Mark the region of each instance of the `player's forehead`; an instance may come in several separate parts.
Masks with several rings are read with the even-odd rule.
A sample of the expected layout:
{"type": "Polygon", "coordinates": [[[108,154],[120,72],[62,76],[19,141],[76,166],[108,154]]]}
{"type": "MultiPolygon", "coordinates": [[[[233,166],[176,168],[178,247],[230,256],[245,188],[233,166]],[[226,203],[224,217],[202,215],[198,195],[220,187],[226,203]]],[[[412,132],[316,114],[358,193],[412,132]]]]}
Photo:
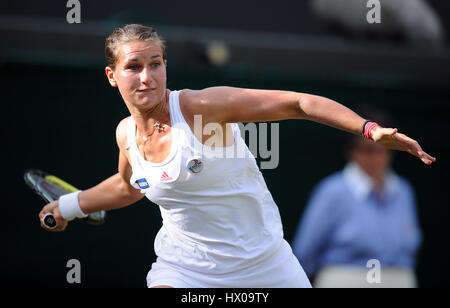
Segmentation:
{"type": "Polygon", "coordinates": [[[152,41],[133,41],[125,43],[120,46],[119,61],[125,61],[123,62],[132,61],[137,61],[147,59],[156,58],[160,57],[163,58],[163,53],[162,49],[159,45],[152,41]]]}

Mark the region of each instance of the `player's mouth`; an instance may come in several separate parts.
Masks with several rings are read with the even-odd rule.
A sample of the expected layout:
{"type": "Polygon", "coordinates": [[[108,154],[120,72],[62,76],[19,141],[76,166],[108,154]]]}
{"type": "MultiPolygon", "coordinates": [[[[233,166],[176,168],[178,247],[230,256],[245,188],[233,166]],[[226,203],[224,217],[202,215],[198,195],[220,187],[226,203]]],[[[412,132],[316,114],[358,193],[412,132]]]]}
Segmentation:
{"type": "Polygon", "coordinates": [[[155,88],[145,88],[143,89],[137,89],[136,92],[141,93],[148,92],[150,92],[157,89],[155,88]]]}

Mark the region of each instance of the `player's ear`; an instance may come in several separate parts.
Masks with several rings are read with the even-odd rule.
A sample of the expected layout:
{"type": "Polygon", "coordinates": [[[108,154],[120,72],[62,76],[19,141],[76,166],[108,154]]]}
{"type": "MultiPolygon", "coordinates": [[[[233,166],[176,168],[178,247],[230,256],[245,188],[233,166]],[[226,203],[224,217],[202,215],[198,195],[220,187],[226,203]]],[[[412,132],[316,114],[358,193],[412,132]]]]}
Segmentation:
{"type": "Polygon", "coordinates": [[[110,83],[112,87],[117,87],[117,83],[115,79],[115,75],[113,69],[111,67],[107,66],[106,65],[105,72],[109,82],[110,83]]]}

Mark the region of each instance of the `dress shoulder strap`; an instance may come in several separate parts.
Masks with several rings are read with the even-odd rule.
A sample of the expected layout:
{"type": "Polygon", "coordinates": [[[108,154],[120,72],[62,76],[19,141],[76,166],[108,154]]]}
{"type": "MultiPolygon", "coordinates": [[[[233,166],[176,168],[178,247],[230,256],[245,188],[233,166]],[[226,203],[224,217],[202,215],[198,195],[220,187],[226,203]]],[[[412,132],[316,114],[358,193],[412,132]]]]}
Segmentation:
{"type": "Polygon", "coordinates": [[[136,141],[136,127],[134,118],[130,115],[129,119],[128,117],[127,128],[127,150],[129,149],[132,144],[136,141]]]}
{"type": "Polygon", "coordinates": [[[180,91],[171,91],[169,99],[169,103],[171,116],[171,120],[173,121],[172,126],[180,125],[186,124],[180,108],[180,104],[179,99],[180,91]]]}

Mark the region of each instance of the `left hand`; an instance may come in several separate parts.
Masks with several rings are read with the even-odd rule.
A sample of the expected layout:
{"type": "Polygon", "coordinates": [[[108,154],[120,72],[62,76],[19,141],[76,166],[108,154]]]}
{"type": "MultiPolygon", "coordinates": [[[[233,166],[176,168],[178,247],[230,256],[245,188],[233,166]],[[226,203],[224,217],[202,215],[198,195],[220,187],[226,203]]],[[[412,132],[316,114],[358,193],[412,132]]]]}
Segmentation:
{"type": "Polygon", "coordinates": [[[394,150],[405,151],[421,159],[425,164],[429,165],[436,161],[436,159],[425,152],[421,147],[417,141],[403,134],[399,133],[396,128],[385,128],[378,126],[371,131],[371,136],[374,141],[378,144],[382,145],[386,148],[394,150]]]}

